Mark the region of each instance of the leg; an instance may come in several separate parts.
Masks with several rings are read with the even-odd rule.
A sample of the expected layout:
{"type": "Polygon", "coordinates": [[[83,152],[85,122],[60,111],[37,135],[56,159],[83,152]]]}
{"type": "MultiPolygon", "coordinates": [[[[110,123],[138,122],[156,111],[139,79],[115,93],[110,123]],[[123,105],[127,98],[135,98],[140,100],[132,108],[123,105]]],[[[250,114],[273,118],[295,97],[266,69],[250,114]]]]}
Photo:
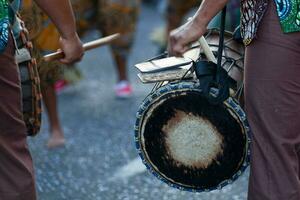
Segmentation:
{"type": "Polygon", "coordinates": [[[119,83],[121,81],[128,81],[127,70],[126,68],[127,64],[127,56],[122,56],[118,54],[114,53],[113,54],[116,65],[118,74],[118,79],[119,83]]]}
{"type": "Polygon", "coordinates": [[[129,54],[130,46],[127,46],[126,41],[125,43],[126,45],[125,46],[121,46],[120,43],[116,45],[112,46],[111,50],[115,63],[117,71],[118,81],[116,85],[115,86],[115,92],[117,97],[122,98],[126,98],[131,96],[132,90],[130,83],[129,85],[129,80],[127,70],[127,65],[129,54]]]}
{"type": "Polygon", "coordinates": [[[135,32],[136,25],[139,13],[139,7],[140,5],[138,0],[132,0],[124,2],[125,1],[119,1],[109,2],[105,0],[99,0],[98,5],[98,9],[99,17],[98,15],[99,22],[98,26],[101,31],[104,35],[109,35],[115,33],[121,33],[121,38],[113,42],[111,47],[114,60],[116,65],[118,76],[118,83],[115,88],[117,97],[127,97],[131,95],[132,91],[131,87],[128,80],[127,71],[126,67],[131,48],[134,40],[135,32]]]}
{"type": "Polygon", "coordinates": [[[300,110],[299,106],[300,98],[300,82],[299,78],[300,70],[300,52],[299,48],[300,40],[300,33],[286,34],[282,34],[276,12],[274,3],[270,1],[270,4],[258,32],[257,39],[247,47],[246,54],[245,89],[245,100],[247,113],[249,121],[253,134],[250,180],[249,181],[249,200],[296,200],[300,199],[299,158],[298,154],[299,150],[300,138],[299,132],[300,128],[299,120],[300,118],[300,110]]]}
{"type": "Polygon", "coordinates": [[[37,60],[39,66],[39,74],[41,83],[41,87],[43,99],[44,104],[46,108],[48,116],[50,129],[50,138],[47,144],[48,148],[53,148],[65,145],[64,144],[64,137],[62,129],[60,123],[57,108],[57,100],[55,90],[55,86],[54,88],[56,82],[61,79],[63,72],[63,67],[65,66],[57,62],[45,62],[41,59],[42,57],[42,50],[36,48],[34,54],[37,60]]]}
{"type": "Polygon", "coordinates": [[[18,73],[18,69],[14,57],[14,45],[11,39],[5,52],[0,55],[0,90],[1,94],[0,97],[1,101],[0,108],[0,161],[0,199],[11,200],[36,200],[33,165],[32,160],[27,144],[26,137],[26,128],[22,117],[21,108],[21,94],[20,81],[18,73]]]}
{"type": "Polygon", "coordinates": [[[47,144],[48,148],[53,148],[61,146],[63,146],[65,142],[64,135],[61,126],[58,114],[57,107],[57,99],[54,87],[53,85],[49,85],[42,88],[43,98],[46,109],[47,110],[50,127],[50,135],[51,133],[50,139],[49,139],[47,144]]]}

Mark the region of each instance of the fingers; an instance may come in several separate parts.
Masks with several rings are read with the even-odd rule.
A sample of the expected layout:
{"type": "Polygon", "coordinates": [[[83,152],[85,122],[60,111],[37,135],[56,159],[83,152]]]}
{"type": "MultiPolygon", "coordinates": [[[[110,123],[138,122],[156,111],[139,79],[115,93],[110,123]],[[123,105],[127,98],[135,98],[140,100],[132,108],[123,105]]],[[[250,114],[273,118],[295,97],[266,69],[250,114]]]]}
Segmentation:
{"type": "Polygon", "coordinates": [[[186,44],[184,38],[182,38],[182,36],[177,30],[170,32],[168,48],[169,55],[173,56],[177,56],[178,57],[182,56],[184,52],[188,49],[188,44],[186,44]]]}
{"type": "Polygon", "coordinates": [[[169,54],[172,56],[181,56],[188,50],[190,45],[198,39],[204,34],[206,30],[206,26],[204,25],[199,24],[195,21],[194,20],[190,20],[185,24],[171,32],[169,37],[168,50],[169,54]]]}
{"type": "Polygon", "coordinates": [[[66,64],[71,64],[81,61],[84,55],[84,53],[79,54],[81,55],[73,55],[72,57],[68,56],[70,57],[65,56],[65,57],[59,60],[61,63],[66,64]]]}
{"type": "Polygon", "coordinates": [[[191,34],[192,32],[191,22],[187,22],[187,23],[180,27],[172,31],[171,32],[169,38],[168,50],[170,55],[175,56],[181,56],[189,49],[189,45],[193,40],[197,39],[191,34]]]}
{"type": "Polygon", "coordinates": [[[84,54],[84,51],[83,46],[77,34],[76,33],[75,37],[67,38],[61,38],[60,41],[61,49],[64,53],[64,58],[60,59],[60,63],[61,62],[65,64],[71,64],[75,62],[77,62],[81,60],[84,54]]]}

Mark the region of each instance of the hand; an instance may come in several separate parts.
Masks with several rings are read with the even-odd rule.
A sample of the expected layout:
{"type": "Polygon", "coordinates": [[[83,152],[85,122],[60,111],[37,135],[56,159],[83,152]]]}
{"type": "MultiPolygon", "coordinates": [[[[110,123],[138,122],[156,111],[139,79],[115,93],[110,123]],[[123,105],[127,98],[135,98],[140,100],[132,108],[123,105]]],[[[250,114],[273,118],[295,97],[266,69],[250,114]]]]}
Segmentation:
{"type": "Polygon", "coordinates": [[[171,32],[169,37],[168,50],[169,54],[173,56],[181,56],[189,49],[189,45],[199,39],[206,31],[206,25],[203,25],[194,18],[190,20],[185,24],[178,28],[172,31],[171,32]]]}
{"type": "Polygon", "coordinates": [[[64,52],[65,57],[59,60],[63,63],[66,64],[72,64],[72,63],[80,61],[84,54],[84,50],[81,42],[77,34],[75,33],[74,35],[65,38],[63,37],[60,38],[60,43],[61,51],[64,52]]]}

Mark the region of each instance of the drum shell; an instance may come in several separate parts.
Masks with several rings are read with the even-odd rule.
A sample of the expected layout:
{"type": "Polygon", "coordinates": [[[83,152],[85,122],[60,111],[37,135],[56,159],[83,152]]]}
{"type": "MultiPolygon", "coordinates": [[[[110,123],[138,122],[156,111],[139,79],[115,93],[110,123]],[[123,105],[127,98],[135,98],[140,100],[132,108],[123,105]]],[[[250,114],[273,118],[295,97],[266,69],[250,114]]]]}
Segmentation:
{"type": "Polygon", "coordinates": [[[30,60],[31,61],[26,61],[19,64],[20,77],[21,79],[22,98],[23,118],[27,128],[27,132],[29,136],[33,136],[35,135],[39,132],[41,124],[41,115],[42,111],[41,106],[41,92],[39,83],[39,79],[35,63],[30,60]]]}
{"type": "Polygon", "coordinates": [[[41,125],[41,116],[42,110],[41,106],[42,96],[40,86],[40,80],[38,72],[36,60],[32,56],[32,52],[33,46],[29,39],[29,35],[27,30],[24,24],[20,19],[20,29],[21,31],[18,38],[16,40],[17,45],[19,50],[17,50],[16,55],[16,60],[20,63],[18,63],[20,75],[22,95],[22,104],[23,118],[26,125],[27,131],[28,136],[35,136],[39,132],[41,125]],[[28,55],[26,55],[27,59],[22,59],[20,62],[18,58],[22,52],[27,52],[28,55]]]}

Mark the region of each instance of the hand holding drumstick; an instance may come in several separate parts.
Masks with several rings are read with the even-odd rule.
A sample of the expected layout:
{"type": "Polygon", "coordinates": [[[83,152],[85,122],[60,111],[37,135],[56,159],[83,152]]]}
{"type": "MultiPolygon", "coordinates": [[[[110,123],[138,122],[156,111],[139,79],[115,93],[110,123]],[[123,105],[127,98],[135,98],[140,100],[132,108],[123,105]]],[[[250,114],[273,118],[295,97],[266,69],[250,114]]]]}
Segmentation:
{"type": "MultiPolygon", "coordinates": [[[[109,35],[111,36],[104,37],[100,39],[89,42],[84,44],[83,47],[84,51],[86,51],[102,46],[112,42],[120,37],[120,35],[118,32],[117,34],[109,35]]],[[[64,52],[60,50],[59,51],[46,55],[42,58],[47,62],[57,60],[64,58],[64,52]]]]}

